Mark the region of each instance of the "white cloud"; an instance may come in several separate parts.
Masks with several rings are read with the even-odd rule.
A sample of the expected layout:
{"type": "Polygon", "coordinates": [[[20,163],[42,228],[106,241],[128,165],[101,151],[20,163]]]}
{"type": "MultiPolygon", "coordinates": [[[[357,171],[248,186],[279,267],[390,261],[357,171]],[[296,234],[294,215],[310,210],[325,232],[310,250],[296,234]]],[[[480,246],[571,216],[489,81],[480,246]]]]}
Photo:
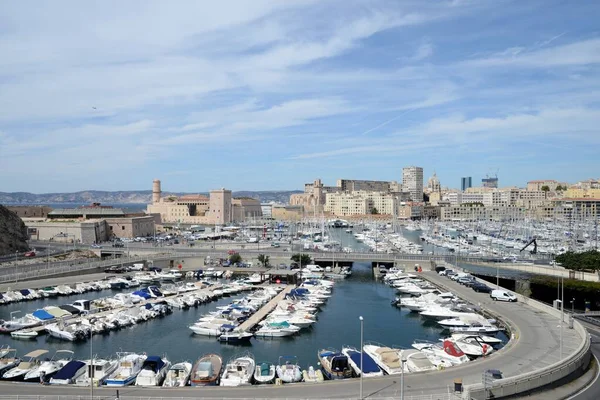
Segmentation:
{"type": "Polygon", "coordinates": [[[430,43],[422,43],[418,48],[415,54],[411,57],[411,61],[420,61],[430,57],[433,55],[433,45],[430,43]]]}

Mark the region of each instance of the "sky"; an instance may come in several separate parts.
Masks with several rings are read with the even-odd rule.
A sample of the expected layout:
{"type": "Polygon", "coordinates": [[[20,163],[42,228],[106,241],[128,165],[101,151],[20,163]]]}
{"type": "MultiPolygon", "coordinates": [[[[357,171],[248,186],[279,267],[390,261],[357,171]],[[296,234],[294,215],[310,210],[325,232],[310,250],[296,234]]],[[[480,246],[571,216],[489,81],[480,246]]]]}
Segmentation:
{"type": "Polygon", "coordinates": [[[525,186],[528,180],[553,179],[570,182],[600,177],[600,24],[600,2],[555,0],[444,0],[218,1],[106,1],[98,2],[64,1],[22,1],[5,3],[0,12],[0,191],[65,192],[84,190],[149,190],[153,179],[161,179],[163,191],[199,192],[222,187],[234,190],[292,190],[318,178],[331,186],[338,179],[401,180],[402,166],[423,166],[425,180],[436,171],[442,186],[459,187],[461,176],[472,176],[475,186],[487,175],[497,175],[501,186],[525,186]]]}

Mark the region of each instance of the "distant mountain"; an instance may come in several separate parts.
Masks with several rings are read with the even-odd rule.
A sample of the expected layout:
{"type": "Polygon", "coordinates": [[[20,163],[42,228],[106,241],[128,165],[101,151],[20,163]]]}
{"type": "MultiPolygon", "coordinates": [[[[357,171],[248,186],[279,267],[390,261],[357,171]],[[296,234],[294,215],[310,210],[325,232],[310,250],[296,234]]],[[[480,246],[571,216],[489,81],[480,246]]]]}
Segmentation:
{"type": "MultiPolygon", "coordinates": [[[[113,203],[129,204],[134,203],[150,203],[152,195],[151,190],[129,191],[95,191],[91,190],[71,193],[59,193],[37,194],[25,192],[18,192],[10,193],[0,192],[0,204],[24,204],[39,205],[57,203],[74,203],[89,204],[95,202],[108,204],[113,203]]],[[[263,202],[272,202],[287,203],[291,194],[303,192],[302,191],[240,191],[232,193],[233,197],[249,197],[257,199],[263,202]]],[[[163,196],[173,195],[178,196],[190,193],[184,193],[162,192],[163,196]]]]}

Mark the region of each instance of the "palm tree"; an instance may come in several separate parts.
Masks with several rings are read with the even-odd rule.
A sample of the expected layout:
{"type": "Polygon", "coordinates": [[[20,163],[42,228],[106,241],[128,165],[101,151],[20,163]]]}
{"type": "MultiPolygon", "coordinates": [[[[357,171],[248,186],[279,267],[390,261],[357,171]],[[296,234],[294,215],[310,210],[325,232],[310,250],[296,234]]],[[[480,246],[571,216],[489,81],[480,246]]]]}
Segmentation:
{"type": "Polygon", "coordinates": [[[269,255],[259,254],[257,258],[260,263],[266,268],[269,266],[269,255]]]}

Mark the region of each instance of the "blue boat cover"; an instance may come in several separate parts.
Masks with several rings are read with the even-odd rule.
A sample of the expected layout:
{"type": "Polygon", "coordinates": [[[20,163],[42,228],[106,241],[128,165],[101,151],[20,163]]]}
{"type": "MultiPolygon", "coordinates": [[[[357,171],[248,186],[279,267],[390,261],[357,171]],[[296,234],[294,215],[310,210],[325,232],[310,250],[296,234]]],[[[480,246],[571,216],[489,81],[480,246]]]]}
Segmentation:
{"type": "Polygon", "coordinates": [[[148,290],[154,294],[155,296],[159,297],[163,296],[162,292],[160,291],[158,287],[154,286],[150,286],[146,289],[148,290]]]}
{"type": "Polygon", "coordinates": [[[148,304],[144,304],[146,305],[144,306],[146,310],[151,310],[153,309],[153,305],[149,303],[148,304]]]}
{"type": "MultiPolygon", "coordinates": [[[[363,362],[362,371],[365,373],[375,373],[381,371],[378,365],[374,361],[367,353],[363,353],[363,362]]],[[[353,362],[360,368],[361,358],[360,351],[349,350],[348,353],[353,362]]]]}
{"type": "Polygon", "coordinates": [[[32,313],[32,315],[41,320],[47,320],[54,319],[55,317],[47,312],[47,311],[40,309],[38,309],[32,313]]]}
{"type": "Polygon", "coordinates": [[[72,379],[78,370],[85,366],[85,363],[77,360],[73,360],[68,362],[65,366],[56,373],[53,378],[56,379],[66,380],[67,379],[72,379]]]}
{"type": "Polygon", "coordinates": [[[223,324],[222,326],[221,324],[221,329],[224,330],[232,330],[236,328],[236,326],[235,325],[227,324],[223,324]]]}
{"type": "Polygon", "coordinates": [[[30,293],[31,292],[27,289],[21,289],[20,292],[23,296],[28,296],[30,293]]]}
{"type": "Polygon", "coordinates": [[[158,356],[148,356],[146,360],[145,360],[143,364],[142,369],[148,369],[148,366],[153,372],[157,373],[163,368],[164,364],[163,360],[158,356]]]}
{"type": "Polygon", "coordinates": [[[133,293],[133,294],[143,298],[146,299],[148,299],[152,297],[150,294],[143,290],[139,290],[134,292],[133,293]]]}

